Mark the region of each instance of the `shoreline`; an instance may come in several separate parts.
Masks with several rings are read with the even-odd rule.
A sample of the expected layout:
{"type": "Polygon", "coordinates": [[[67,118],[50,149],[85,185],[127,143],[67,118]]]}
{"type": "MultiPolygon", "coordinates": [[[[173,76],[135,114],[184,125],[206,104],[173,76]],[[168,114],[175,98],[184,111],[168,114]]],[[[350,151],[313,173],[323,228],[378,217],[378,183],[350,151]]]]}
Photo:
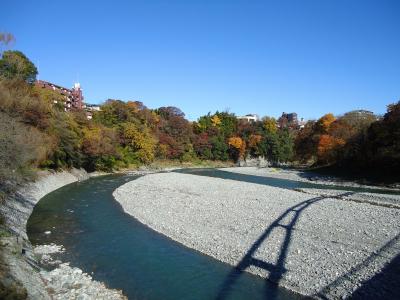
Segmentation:
{"type": "MultiPolygon", "coordinates": [[[[68,184],[89,179],[92,176],[82,169],[73,169],[61,172],[41,171],[37,180],[24,186],[8,197],[0,207],[0,213],[4,216],[5,222],[4,226],[9,233],[3,234],[0,238],[2,252],[1,257],[5,274],[2,274],[1,283],[4,287],[18,293],[22,298],[33,299],[64,299],[77,291],[87,292],[86,297],[94,298],[98,295],[108,299],[127,299],[120,291],[109,289],[102,283],[94,280],[79,269],[69,267],[68,263],[58,262],[56,268],[51,271],[47,271],[41,268],[40,258],[28,239],[26,231],[26,225],[35,205],[43,197],[49,193],[68,184]]],[[[55,252],[41,253],[48,256],[55,252]]],[[[41,245],[38,247],[45,247],[49,245],[41,245]]]]}
{"type": "Polygon", "coordinates": [[[379,186],[367,185],[363,185],[358,183],[347,181],[341,181],[336,178],[328,177],[317,177],[319,179],[309,180],[309,174],[301,171],[273,168],[271,168],[239,167],[241,168],[223,168],[217,169],[222,171],[244,175],[274,178],[279,179],[295,181],[306,183],[316,184],[330,186],[337,186],[344,189],[349,188],[349,191],[354,188],[366,189],[366,191],[360,192],[354,192],[349,195],[341,196],[344,191],[340,190],[317,188],[309,188],[305,187],[293,189],[293,190],[311,195],[329,197],[338,197],[343,200],[351,201],[392,208],[400,209],[400,189],[396,188],[388,188],[379,186]],[[386,191],[395,192],[392,194],[387,194],[386,191]],[[368,192],[368,190],[374,190],[374,192],[368,192]],[[380,194],[379,191],[385,192],[380,194]]]}
{"type": "Polygon", "coordinates": [[[246,265],[242,270],[267,278],[281,286],[307,296],[333,299],[348,296],[383,268],[394,255],[394,249],[400,246],[400,240],[395,237],[399,230],[399,218],[397,209],[349,201],[341,201],[335,196],[319,196],[267,186],[216,178],[176,173],[160,173],[145,176],[125,184],[114,191],[113,195],[126,212],[154,230],[188,247],[234,266],[246,265]],[[353,268],[367,260],[372,254],[373,258],[370,263],[351,276],[346,274],[353,268]],[[247,262],[255,258],[261,263],[279,268],[274,272],[247,262]],[[285,232],[283,225],[290,227],[289,246],[282,249],[285,232]],[[293,224],[293,214],[296,209],[300,211],[298,218],[293,224]],[[283,265],[275,265],[283,258],[283,265]],[[382,247],[393,240],[389,247],[382,247]],[[292,207],[293,211],[285,214],[292,207]],[[263,239],[257,242],[264,235],[263,239]]]}
{"type": "Polygon", "coordinates": [[[247,175],[250,175],[283,179],[298,181],[306,183],[311,183],[344,187],[352,187],[370,189],[383,190],[392,191],[400,193],[400,188],[378,185],[366,184],[362,184],[356,181],[346,180],[339,177],[318,174],[311,171],[305,171],[294,169],[288,168],[288,169],[268,167],[228,167],[226,168],[218,168],[219,170],[247,175]]]}

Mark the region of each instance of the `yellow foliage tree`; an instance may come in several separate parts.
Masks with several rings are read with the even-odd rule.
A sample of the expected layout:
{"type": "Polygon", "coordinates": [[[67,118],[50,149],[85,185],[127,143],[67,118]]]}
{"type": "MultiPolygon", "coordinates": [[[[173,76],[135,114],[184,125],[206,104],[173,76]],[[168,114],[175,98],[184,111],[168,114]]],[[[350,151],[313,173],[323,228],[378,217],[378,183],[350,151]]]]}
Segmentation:
{"type": "Polygon", "coordinates": [[[215,127],[219,126],[221,123],[221,121],[219,117],[217,116],[219,115],[214,115],[211,119],[212,125],[215,127]]]}
{"type": "Polygon", "coordinates": [[[246,143],[239,137],[232,137],[228,139],[228,143],[230,147],[234,148],[237,152],[238,154],[238,158],[243,158],[245,153],[246,147],[246,143]]]}
{"type": "Polygon", "coordinates": [[[266,117],[265,117],[263,121],[263,126],[265,130],[269,133],[276,133],[277,131],[276,120],[274,118],[266,117]]]}
{"type": "Polygon", "coordinates": [[[141,162],[146,163],[151,163],[154,159],[155,153],[156,141],[149,131],[147,127],[143,127],[141,130],[133,123],[127,123],[124,127],[124,137],[127,142],[129,146],[135,153],[137,157],[141,162]]]}

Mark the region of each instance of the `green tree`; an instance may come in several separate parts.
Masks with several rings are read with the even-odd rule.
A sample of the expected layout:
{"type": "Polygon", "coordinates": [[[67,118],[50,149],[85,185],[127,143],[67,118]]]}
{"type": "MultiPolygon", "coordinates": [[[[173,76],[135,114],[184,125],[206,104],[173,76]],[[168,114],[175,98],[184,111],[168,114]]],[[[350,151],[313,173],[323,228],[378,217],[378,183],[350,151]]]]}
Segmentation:
{"type": "Polygon", "coordinates": [[[38,73],[37,69],[33,63],[20,51],[12,51],[11,50],[3,52],[2,57],[0,60],[0,75],[8,79],[13,79],[22,80],[30,84],[32,84],[36,81],[36,77],[38,73]]]}
{"type": "Polygon", "coordinates": [[[225,161],[229,159],[228,152],[229,149],[227,144],[223,137],[224,136],[218,135],[210,138],[209,140],[212,146],[211,151],[212,155],[212,159],[225,161]]]}

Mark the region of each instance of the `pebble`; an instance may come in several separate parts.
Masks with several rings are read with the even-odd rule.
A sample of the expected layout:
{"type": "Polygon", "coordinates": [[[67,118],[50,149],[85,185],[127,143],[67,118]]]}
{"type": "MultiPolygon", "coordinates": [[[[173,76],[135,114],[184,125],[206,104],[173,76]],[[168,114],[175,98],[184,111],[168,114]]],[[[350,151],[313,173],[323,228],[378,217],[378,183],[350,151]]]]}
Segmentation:
{"type": "Polygon", "coordinates": [[[83,299],[88,300],[103,299],[118,300],[127,299],[120,290],[108,289],[103,283],[93,280],[91,276],[84,273],[78,268],[71,267],[68,262],[62,263],[58,260],[53,260],[52,255],[66,251],[62,245],[50,244],[48,245],[39,245],[34,248],[34,253],[39,256],[41,262],[50,265],[57,264],[58,266],[51,271],[41,270],[40,274],[44,281],[47,289],[52,291],[52,298],[56,300],[67,299],[83,299]]]}

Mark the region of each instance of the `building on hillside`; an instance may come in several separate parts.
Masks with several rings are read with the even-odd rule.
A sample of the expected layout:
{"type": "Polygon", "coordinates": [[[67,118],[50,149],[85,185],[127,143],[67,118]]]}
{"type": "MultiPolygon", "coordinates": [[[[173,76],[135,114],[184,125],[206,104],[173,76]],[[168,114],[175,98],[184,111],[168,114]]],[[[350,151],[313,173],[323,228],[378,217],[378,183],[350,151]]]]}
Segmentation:
{"type": "Polygon", "coordinates": [[[93,112],[100,111],[101,109],[100,105],[94,104],[84,103],[83,106],[86,112],[87,119],[90,120],[93,118],[93,112]]]}
{"type": "Polygon", "coordinates": [[[259,120],[259,116],[256,114],[248,114],[244,116],[240,116],[236,118],[239,120],[244,120],[248,122],[255,122],[259,120]]]}
{"type": "Polygon", "coordinates": [[[363,110],[362,109],[358,110],[355,110],[345,113],[344,116],[352,116],[350,115],[357,116],[359,118],[373,118],[378,119],[378,117],[372,112],[367,110],[363,110]]]}
{"type": "Polygon", "coordinates": [[[345,115],[353,113],[353,114],[366,115],[374,116],[374,113],[370,111],[366,110],[365,110],[359,109],[361,110],[355,110],[345,113],[345,115]]]}
{"type": "Polygon", "coordinates": [[[65,100],[64,105],[65,111],[69,111],[75,109],[76,109],[80,110],[84,108],[83,98],[83,92],[80,86],[80,83],[75,83],[73,87],[70,89],[45,81],[41,80],[37,80],[35,84],[38,87],[46,89],[49,89],[57,92],[65,97],[65,100]]]}
{"type": "Polygon", "coordinates": [[[302,117],[300,121],[299,122],[297,113],[287,113],[283,112],[281,117],[278,119],[277,124],[278,122],[277,126],[280,128],[286,128],[299,129],[304,128],[306,122],[305,122],[303,118],[302,117]]]}

